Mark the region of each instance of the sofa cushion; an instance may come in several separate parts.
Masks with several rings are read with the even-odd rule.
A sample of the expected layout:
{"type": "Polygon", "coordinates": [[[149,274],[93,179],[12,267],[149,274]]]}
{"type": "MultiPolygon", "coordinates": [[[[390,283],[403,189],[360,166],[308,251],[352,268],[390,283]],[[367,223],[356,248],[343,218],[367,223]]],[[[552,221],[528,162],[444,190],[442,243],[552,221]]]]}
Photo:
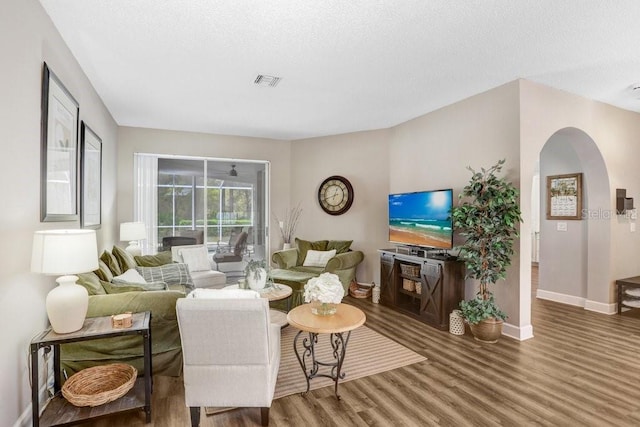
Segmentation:
{"type": "Polygon", "coordinates": [[[115,257],[120,267],[120,269],[123,273],[130,269],[134,269],[137,265],[135,260],[133,256],[128,252],[126,250],[116,246],[113,246],[112,253],[115,257]]]}
{"type": "Polygon", "coordinates": [[[299,273],[302,273],[315,276],[319,275],[324,272],[324,268],[322,267],[313,267],[297,266],[288,271],[299,273]]]}
{"type": "Polygon", "coordinates": [[[295,240],[298,251],[298,265],[303,265],[308,250],[325,251],[327,247],[328,240],[314,241],[313,242],[300,239],[296,238],[295,240]]]}
{"type": "Polygon", "coordinates": [[[99,277],[99,279],[103,281],[110,282],[114,278],[113,274],[109,268],[105,263],[104,261],[100,260],[99,261],[99,268],[93,272],[99,277]]]}
{"type": "Polygon", "coordinates": [[[137,266],[148,267],[154,267],[169,264],[173,262],[172,255],[170,251],[163,251],[165,252],[160,252],[155,255],[134,256],[137,266]]]}
{"type": "Polygon", "coordinates": [[[173,263],[155,267],[136,267],[136,269],[144,278],[148,282],[156,282],[161,281],[166,283],[170,286],[179,284],[184,285],[187,290],[193,290],[194,286],[187,265],[183,263],[173,263]]]}
{"type": "Polygon", "coordinates": [[[109,251],[105,250],[100,257],[100,258],[108,267],[114,276],[117,276],[123,273],[115,256],[109,251]]]}
{"type": "Polygon", "coordinates": [[[99,276],[93,272],[89,273],[85,273],[77,274],[78,278],[77,284],[83,286],[87,291],[89,295],[102,295],[106,294],[106,292],[102,285],[99,276]]]}
{"type": "Polygon", "coordinates": [[[335,249],[337,254],[348,252],[353,241],[354,240],[330,240],[327,245],[326,250],[330,250],[335,249]]]}
{"type": "Polygon", "coordinates": [[[308,250],[305,258],[303,264],[304,267],[320,267],[324,268],[329,260],[336,255],[336,249],[324,251],[308,250]]]}

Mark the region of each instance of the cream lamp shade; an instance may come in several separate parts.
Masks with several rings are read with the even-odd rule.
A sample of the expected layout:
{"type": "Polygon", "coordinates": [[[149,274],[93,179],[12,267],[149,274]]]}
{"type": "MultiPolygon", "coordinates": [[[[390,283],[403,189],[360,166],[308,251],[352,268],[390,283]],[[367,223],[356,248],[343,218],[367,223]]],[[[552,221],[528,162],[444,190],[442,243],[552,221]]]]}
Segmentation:
{"type": "Polygon", "coordinates": [[[140,222],[127,222],[125,223],[121,223],[120,228],[120,241],[129,241],[129,246],[124,249],[133,256],[137,256],[141,255],[141,249],[138,244],[138,240],[146,239],[146,228],[144,223],[140,222]]]}
{"type": "Polygon", "coordinates": [[[73,332],[82,328],[88,308],[88,294],[86,289],[76,283],[78,277],[73,274],[92,271],[98,269],[97,243],[95,230],[47,230],[34,232],[31,265],[31,271],[48,275],[61,275],[56,281],[59,285],[50,291],[46,299],[47,312],[52,329],[57,333],[61,334],[73,332]]]}

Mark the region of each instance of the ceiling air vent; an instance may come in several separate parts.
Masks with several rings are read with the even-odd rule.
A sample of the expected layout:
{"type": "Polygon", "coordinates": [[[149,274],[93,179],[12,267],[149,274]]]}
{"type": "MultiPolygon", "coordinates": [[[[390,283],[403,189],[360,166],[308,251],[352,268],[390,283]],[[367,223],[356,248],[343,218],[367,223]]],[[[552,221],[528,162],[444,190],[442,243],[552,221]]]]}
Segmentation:
{"type": "Polygon", "coordinates": [[[261,86],[274,87],[283,79],[280,77],[265,75],[257,75],[257,76],[254,81],[254,84],[261,86]]]}

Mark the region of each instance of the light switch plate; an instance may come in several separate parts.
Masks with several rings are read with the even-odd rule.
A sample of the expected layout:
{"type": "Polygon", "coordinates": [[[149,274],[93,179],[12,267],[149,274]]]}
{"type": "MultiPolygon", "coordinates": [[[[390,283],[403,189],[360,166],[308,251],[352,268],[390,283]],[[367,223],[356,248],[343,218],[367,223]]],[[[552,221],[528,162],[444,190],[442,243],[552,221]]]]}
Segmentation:
{"type": "Polygon", "coordinates": [[[557,225],[557,231],[565,232],[568,230],[566,222],[558,222],[557,225]]]}

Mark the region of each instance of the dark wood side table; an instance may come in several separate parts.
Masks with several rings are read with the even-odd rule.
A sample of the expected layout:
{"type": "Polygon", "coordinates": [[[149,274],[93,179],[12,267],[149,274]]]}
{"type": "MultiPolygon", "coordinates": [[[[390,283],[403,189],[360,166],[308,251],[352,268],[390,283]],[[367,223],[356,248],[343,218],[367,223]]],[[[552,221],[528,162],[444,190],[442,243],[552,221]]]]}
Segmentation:
{"type": "Polygon", "coordinates": [[[151,311],[133,314],[133,323],[131,327],[122,329],[112,329],[110,316],[91,318],[86,319],[82,328],[78,331],[66,334],[57,334],[49,328],[32,340],[30,345],[31,361],[32,405],[32,423],[33,427],[42,426],[66,425],[75,422],[81,422],[111,414],[141,408],[145,410],[147,423],[151,421],[152,366],[151,353],[151,311]],[[114,401],[95,407],[76,407],[64,399],[61,392],[60,345],[68,343],[90,340],[123,336],[128,335],[141,335],[144,354],[144,375],[136,380],[133,388],[122,397],[114,401]],[[39,349],[44,349],[46,354],[53,349],[54,365],[54,387],[55,395],[40,416],[39,412],[38,355],[39,349]]]}
{"type": "Polygon", "coordinates": [[[294,338],[294,351],[306,378],[307,385],[306,394],[310,388],[310,380],[316,377],[326,377],[334,380],[334,391],[336,398],[340,399],[338,392],[338,382],[346,376],[342,371],[342,366],[351,332],[365,323],[366,319],[365,313],[357,307],[339,303],[336,314],[328,316],[315,315],[311,311],[311,304],[304,304],[294,308],[288,313],[287,318],[290,325],[300,330],[294,338]],[[316,357],[315,345],[317,341],[317,336],[321,333],[329,333],[334,361],[319,361],[316,357]],[[319,373],[319,367],[330,367],[330,374],[319,373]],[[300,347],[299,340],[303,332],[308,332],[308,337],[303,338],[300,347]]]}
{"type": "Polygon", "coordinates": [[[636,302],[639,304],[628,305],[630,304],[623,304],[624,299],[626,290],[631,289],[635,289],[640,288],[640,276],[635,276],[627,278],[624,279],[616,280],[617,294],[617,313],[621,315],[623,307],[636,308],[640,308],[640,299],[638,296],[628,295],[627,296],[628,301],[632,302],[636,302]]]}

